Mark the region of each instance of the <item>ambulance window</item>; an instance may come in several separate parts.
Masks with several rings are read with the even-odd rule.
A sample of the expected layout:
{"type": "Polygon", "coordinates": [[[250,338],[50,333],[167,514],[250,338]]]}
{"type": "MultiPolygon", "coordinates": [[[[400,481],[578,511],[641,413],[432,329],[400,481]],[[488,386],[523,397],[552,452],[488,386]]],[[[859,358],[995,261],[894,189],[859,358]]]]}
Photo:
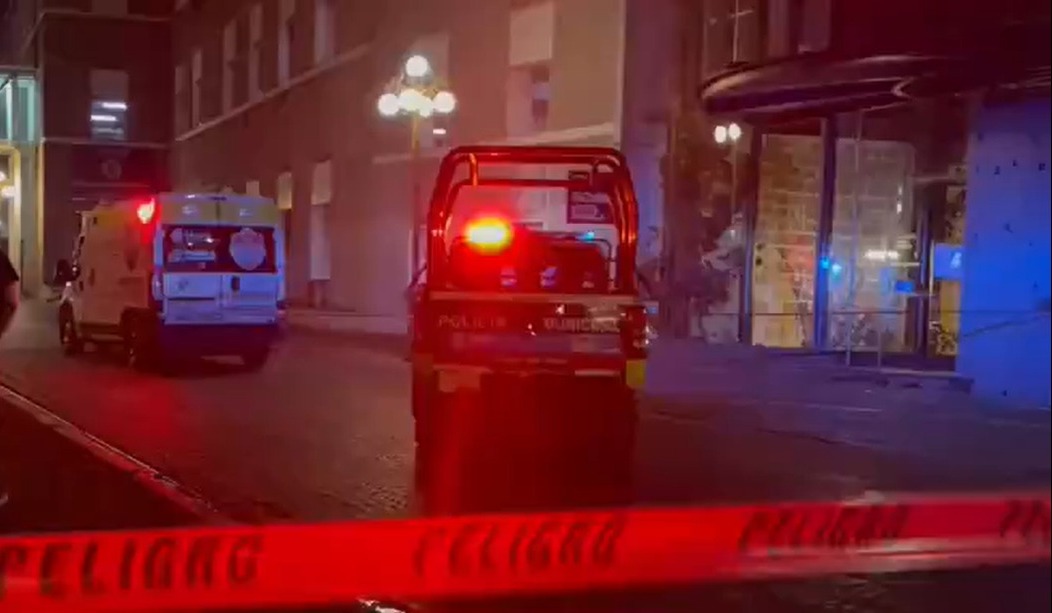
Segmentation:
{"type": "Polygon", "coordinates": [[[244,228],[186,225],[173,225],[166,228],[163,244],[163,254],[166,270],[189,272],[275,272],[275,243],[273,228],[258,227],[244,228]]]}

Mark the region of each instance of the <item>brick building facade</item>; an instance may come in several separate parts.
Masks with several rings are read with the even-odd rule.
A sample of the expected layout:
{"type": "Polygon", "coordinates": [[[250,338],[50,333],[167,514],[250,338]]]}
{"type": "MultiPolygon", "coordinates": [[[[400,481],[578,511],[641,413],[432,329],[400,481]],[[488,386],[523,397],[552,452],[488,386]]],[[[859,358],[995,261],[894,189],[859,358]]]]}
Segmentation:
{"type": "Polygon", "coordinates": [[[413,222],[408,125],[379,117],[376,99],[410,53],[423,53],[457,97],[459,107],[444,126],[447,135],[439,139],[426,132],[422,148],[423,185],[427,186],[441,154],[451,145],[471,143],[560,143],[622,146],[632,162],[643,201],[646,248],[656,255],[662,206],[657,164],[665,143],[664,127],[651,117],[666,110],[672,40],[660,33],[674,26],[674,2],[627,0],[438,0],[433,2],[344,0],[229,0],[222,2],[180,2],[174,16],[175,142],[173,146],[173,177],[177,188],[255,191],[275,198],[285,210],[290,238],[288,294],[291,301],[375,315],[404,315],[403,293],[410,278],[410,238],[413,222]]]}

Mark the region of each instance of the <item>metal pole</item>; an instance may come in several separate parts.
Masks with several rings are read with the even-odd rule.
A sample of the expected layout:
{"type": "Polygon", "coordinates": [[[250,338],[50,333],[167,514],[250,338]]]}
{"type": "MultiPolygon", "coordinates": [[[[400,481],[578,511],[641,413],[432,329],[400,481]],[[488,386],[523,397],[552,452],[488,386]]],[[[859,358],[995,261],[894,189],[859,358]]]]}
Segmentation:
{"type": "Polygon", "coordinates": [[[816,240],[816,261],[814,281],[814,304],[812,341],[813,347],[819,350],[826,349],[829,326],[829,270],[831,266],[831,242],[836,195],[837,127],[835,115],[822,119],[822,179],[820,201],[820,209],[816,240]]]}
{"type": "Polygon", "coordinates": [[[755,259],[756,228],[758,223],[759,191],[759,168],[762,143],[762,133],[759,127],[753,126],[751,130],[748,162],[749,166],[745,175],[748,183],[746,192],[748,196],[742,207],[742,239],[744,255],[739,283],[739,322],[738,335],[740,343],[752,345],[753,341],[753,278],[755,259]]]}
{"type": "Polygon", "coordinates": [[[660,285],[662,293],[659,304],[660,322],[663,333],[673,331],[676,309],[675,305],[676,293],[669,289],[674,287],[675,275],[675,251],[678,245],[678,237],[675,231],[676,224],[671,222],[677,219],[679,214],[678,204],[678,159],[679,153],[678,144],[680,121],[679,103],[673,105],[669,115],[667,131],[668,149],[666,157],[665,180],[664,188],[665,192],[664,233],[662,246],[664,253],[662,265],[660,285]]]}
{"type": "MultiPolygon", "coordinates": [[[[732,139],[730,150],[731,162],[730,227],[734,228],[736,218],[739,212],[738,184],[739,174],[738,168],[739,152],[739,139],[732,139]]],[[[743,280],[739,274],[738,283],[738,296],[739,300],[736,324],[738,341],[739,343],[743,342],[742,331],[743,320],[742,315],[741,291],[743,280]]],[[[735,18],[735,32],[737,29],[737,18],[735,18]]]]}
{"type": "Polygon", "coordinates": [[[412,225],[411,238],[411,265],[410,278],[414,278],[422,266],[420,245],[421,231],[422,206],[421,195],[422,191],[420,165],[420,118],[414,114],[411,119],[411,138],[410,167],[412,191],[412,208],[411,221],[412,225]]]}
{"type": "Polygon", "coordinates": [[[861,176],[861,151],[864,121],[864,111],[860,111],[854,118],[856,122],[854,144],[854,170],[852,178],[852,236],[851,259],[848,277],[848,307],[853,313],[849,315],[848,336],[845,357],[845,363],[851,366],[854,337],[853,333],[855,326],[857,291],[856,285],[859,250],[861,246],[861,208],[859,195],[861,176]]]}

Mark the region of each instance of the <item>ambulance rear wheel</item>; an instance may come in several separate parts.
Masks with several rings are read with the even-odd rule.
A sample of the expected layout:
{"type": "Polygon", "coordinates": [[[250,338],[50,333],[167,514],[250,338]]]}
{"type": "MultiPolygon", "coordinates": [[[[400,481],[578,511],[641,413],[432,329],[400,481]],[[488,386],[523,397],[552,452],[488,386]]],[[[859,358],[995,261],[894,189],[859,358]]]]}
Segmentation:
{"type": "Polygon", "coordinates": [[[160,358],[157,349],[151,341],[145,325],[137,317],[127,316],[122,325],[123,347],[123,355],[125,363],[132,368],[143,372],[157,369],[160,365],[160,358]]]}
{"type": "Polygon", "coordinates": [[[83,352],[84,344],[77,331],[71,308],[65,307],[60,310],[59,321],[60,342],[65,355],[73,356],[83,352]]]}

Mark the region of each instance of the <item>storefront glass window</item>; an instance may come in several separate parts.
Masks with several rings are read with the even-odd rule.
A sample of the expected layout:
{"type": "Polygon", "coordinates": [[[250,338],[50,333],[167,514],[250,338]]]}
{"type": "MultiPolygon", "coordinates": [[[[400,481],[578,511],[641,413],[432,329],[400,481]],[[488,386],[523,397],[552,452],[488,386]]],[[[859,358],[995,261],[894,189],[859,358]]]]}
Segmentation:
{"type": "Polygon", "coordinates": [[[816,266],[816,244],[822,183],[822,141],[819,120],[808,120],[797,123],[769,126],[763,137],[759,169],[759,190],[755,244],[753,256],[753,344],[788,348],[809,346],[813,337],[814,281],[816,266]]]}
{"type": "Polygon", "coordinates": [[[964,163],[967,124],[964,104],[954,101],[937,101],[891,110],[861,112],[840,117],[837,151],[837,187],[831,253],[829,343],[835,349],[886,353],[953,354],[959,318],[959,280],[952,277],[954,253],[959,253],[962,236],[958,221],[963,219],[964,163]]]}
{"type": "Polygon", "coordinates": [[[31,292],[39,280],[39,266],[35,208],[37,203],[36,186],[35,142],[39,135],[36,84],[32,75],[18,72],[0,73],[0,247],[14,263],[24,281],[23,287],[31,292]]]}

